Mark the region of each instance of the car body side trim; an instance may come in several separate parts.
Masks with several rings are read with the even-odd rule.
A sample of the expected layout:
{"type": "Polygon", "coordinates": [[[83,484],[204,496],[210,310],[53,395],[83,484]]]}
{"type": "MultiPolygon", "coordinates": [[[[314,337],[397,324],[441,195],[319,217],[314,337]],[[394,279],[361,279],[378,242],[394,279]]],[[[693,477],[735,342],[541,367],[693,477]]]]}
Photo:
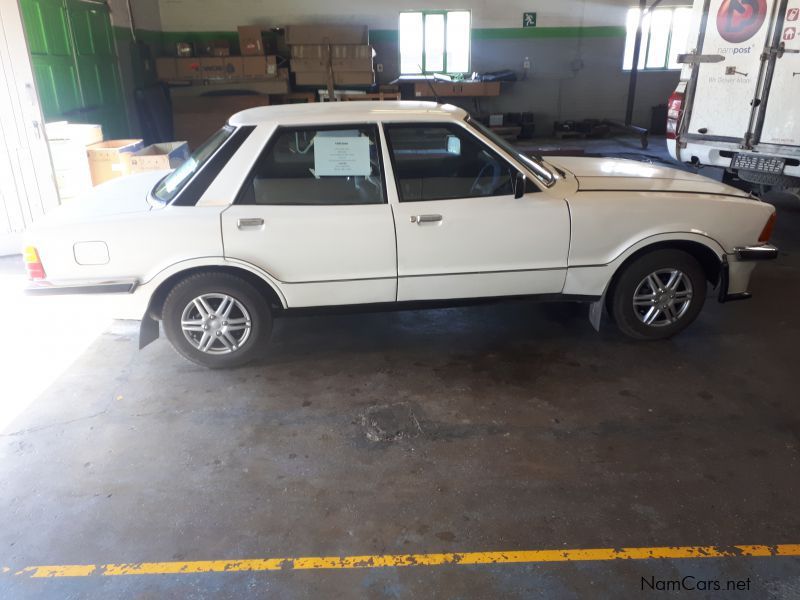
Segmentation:
{"type": "Polygon", "coordinates": [[[137,281],[130,282],[113,282],[97,284],[75,285],[57,286],[59,285],[39,285],[35,284],[31,285],[24,290],[26,295],[35,296],[64,295],[105,294],[118,294],[131,293],[137,288],[137,281]]]}
{"type": "Polygon", "coordinates": [[[716,196],[728,198],[734,198],[744,200],[752,200],[758,203],[759,199],[747,195],[725,194],[713,192],[703,192],[684,190],[652,189],[631,189],[627,188],[613,189],[609,188],[591,189],[578,187],[578,193],[587,192],[595,193],[610,192],[614,193],[623,192],[648,193],[688,194],[695,195],[703,195],[716,196]]]}
{"type": "Polygon", "coordinates": [[[598,301],[600,297],[592,295],[581,295],[554,293],[541,294],[501,296],[470,298],[459,298],[436,300],[418,300],[350,305],[338,305],[307,307],[287,308],[278,313],[282,316],[301,316],[323,314],[356,314],[378,312],[390,312],[410,310],[429,310],[445,308],[464,307],[515,301],[591,303],[598,301]]]}

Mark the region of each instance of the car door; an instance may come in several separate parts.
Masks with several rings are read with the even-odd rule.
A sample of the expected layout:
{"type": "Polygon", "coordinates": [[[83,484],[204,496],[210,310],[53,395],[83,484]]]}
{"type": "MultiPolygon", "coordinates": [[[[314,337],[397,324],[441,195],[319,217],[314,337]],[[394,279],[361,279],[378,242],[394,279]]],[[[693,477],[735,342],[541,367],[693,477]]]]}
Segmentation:
{"type": "Polygon", "coordinates": [[[234,203],[221,214],[225,259],[243,261],[258,266],[277,281],[290,307],[318,306],[388,302],[396,299],[396,248],[391,207],[387,203],[379,137],[376,125],[278,127],[261,153],[234,203]]]}
{"type": "Polygon", "coordinates": [[[513,187],[517,168],[464,125],[453,123],[384,124],[399,201],[394,208],[398,257],[398,301],[561,293],[565,282],[570,230],[568,207],[564,199],[552,196],[528,180],[525,195],[516,199],[513,187]]]}

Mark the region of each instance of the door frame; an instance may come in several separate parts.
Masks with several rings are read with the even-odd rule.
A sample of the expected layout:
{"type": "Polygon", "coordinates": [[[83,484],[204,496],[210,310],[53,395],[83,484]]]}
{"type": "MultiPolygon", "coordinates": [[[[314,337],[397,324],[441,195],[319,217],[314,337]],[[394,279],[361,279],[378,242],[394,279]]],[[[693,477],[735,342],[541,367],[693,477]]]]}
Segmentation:
{"type": "Polygon", "coordinates": [[[7,87],[12,113],[0,116],[4,141],[9,148],[9,156],[17,190],[17,205],[16,223],[9,222],[9,234],[0,233],[0,255],[19,252],[23,232],[32,222],[60,204],[50,152],[45,133],[43,117],[18,0],[0,0],[0,44],[4,45],[0,58],[2,76],[8,83],[7,87]]]}

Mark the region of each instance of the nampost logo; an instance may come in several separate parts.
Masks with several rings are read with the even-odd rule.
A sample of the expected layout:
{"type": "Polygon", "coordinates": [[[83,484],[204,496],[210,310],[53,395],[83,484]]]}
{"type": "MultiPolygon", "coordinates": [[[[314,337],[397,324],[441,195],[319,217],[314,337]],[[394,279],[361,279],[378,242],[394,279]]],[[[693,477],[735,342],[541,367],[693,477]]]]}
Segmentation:
{"type": "Polygon", "coordinates": [[[722,38],[728,42],[736,44],[745,42],[758,33],[767,18],[767,0],[724,0],[721,5],[717,17],[717,28],[722,38]]]}

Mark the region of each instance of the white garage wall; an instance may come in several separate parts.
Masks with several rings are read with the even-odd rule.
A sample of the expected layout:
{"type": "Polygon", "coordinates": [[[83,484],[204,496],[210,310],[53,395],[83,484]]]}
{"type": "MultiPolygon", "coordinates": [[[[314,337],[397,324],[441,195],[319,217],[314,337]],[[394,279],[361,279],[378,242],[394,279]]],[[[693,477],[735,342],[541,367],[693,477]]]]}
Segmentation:
{"type": "Polygon", "coordinates": [[[232,30],[243,24],[281,25],[295,23],[329,22],[366,24],[375,29],[397,29],[397,12],[404,10],[432,9],[471,9],[473,16],[473,26],[479,28],[504,28],[521,26],[523,12],[538,11],[540,27],[599,26],[618,26],[624,24],[625,12],[634,2],[627,0],[504,0],[441,0],[427,3],[416,0],[399,0],[392,2],[364,0],[344,0],[328,3],[315,0],[160,0],[160,17],[164,31],[217,31],[232,30]]]}
{"type": "MultiPolygon", "coordinates": [[[[399,11],[406,9],[471,9],[473,16],[474,37],[472,69],[479,72],[512,69],[520,75],[524,58],[529,57],[534,65],[529,79],[508,86],[500,98],[482,100],[480,110],[490,112],[534,112],[538,132],[548,132],[555,120],[593,118],[623,119],[625,111],[628,76],[622,69],[625,18],[628,9],[637,3],[633,0],[447,0],[425,3],[418,0],[397,0],[391,3],[372,0],[342,0],[330,3],[312,0],[158,0],[160,28],[168,32],[234,31],[238,25],[257,24],[270,27],[301,23],[345,23],[366,24],[375,32],[376,62],[384,64],[384,72],[378,80],[386,84],[398,75],[398,54],[395,33],[399,11]],[[530,36],[521,35],[522,13],[535,10],[538,14],[538,30],[530,36]]],[[[665,102],[678,83],[678,71],[643,73],[640,78],[635,114],[635,122],[649,127],[651,107],[665,102]]],[[[686,4],[689,0],[676,0],[662,5],[686,4]]],[[[474,110],[472,103],[462,103],[466,109],[474,110]]]]}

